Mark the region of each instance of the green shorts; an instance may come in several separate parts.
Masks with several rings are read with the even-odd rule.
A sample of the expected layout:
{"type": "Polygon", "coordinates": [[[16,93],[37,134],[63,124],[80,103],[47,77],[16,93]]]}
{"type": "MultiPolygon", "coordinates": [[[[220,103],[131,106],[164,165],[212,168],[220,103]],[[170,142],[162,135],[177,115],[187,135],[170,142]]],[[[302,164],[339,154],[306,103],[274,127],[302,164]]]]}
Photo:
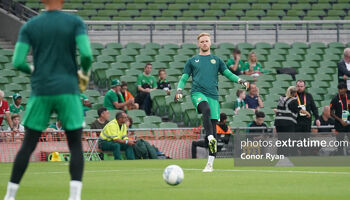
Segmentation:
{"type": "Polygon", "coordinates": [[[204,101],[208,102],[210,108],[211,114],[211,119],[215,119],[219,120],[220,116],[220,108],[219,101],[210,97],[207,96],[200,92],[196,92],[191,95],[192,102],[195,107],[197,110],[198,113],[197,105],[198,106],[200,102],[204,101]]]}
{"type": "Polygon", "coordinates": [[[41,96],[32,96],[29,98],[23,122],[24,126],[37,131],[42,131],[47,128],[50,117],[53,112],[57,113],[59,119],[62,123],[63,129],[69,131],[79,129],[83,127],[84,118],[83,109],[82,103],[80,99],[80,95],[76,94],[61,94],[63,95],[41,96]]]}

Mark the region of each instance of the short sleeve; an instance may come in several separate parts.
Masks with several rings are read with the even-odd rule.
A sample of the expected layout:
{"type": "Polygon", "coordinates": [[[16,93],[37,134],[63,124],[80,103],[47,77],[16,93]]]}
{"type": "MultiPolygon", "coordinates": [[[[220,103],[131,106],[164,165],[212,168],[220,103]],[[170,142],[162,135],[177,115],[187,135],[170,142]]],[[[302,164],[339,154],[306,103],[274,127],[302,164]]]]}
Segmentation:
{"type": "Polygon", "coordinates": [[[223,73],[227,68],[226,64],[224,63],[222,59],[219,58],[218,60],[219,62],[219,71],[222,75],[223,73]]]}
{"type": "Polygon", "coordinates": [[[28,31],[28,25],[26,24],[24,24],[21,28],[19,32],[18,39],[17,43],[18,42],[25,43],[27,44],[30,44],[30,39],[28,31]]]}
{"type": "Polygon", "coordinates": [[[153,88],[152,86],[153,90],[155,88],[157,88],[157,81],[155,77],[153,76],[152,75],[153,83],[153,88]]]}
{"type": "Polygon", "coordinates": [[[191,75],[192,73],[192,68],[191,59],[187,60],[187,61],[184,68],[183,73],[186,74],[191,75]]]}
{"type": "Polygon", "coordinates": [[[77,16],[77,21],[75,31],[75,36],[77,36],[85,34],[87,35],[87,32],[86,25],[81,18],[77,16]]]}
{"type": "Polygon", "coordinates": [[[330,103],[330,108],[331,110],[335,110],[335,107],[338,101],[337,97],[334,97],[330,103]]]}
{"type": "Polygon", "coordinates": [[[4,108],[5,112],[10,112],[8,103],[6,102],[8,101],[3,101],[4,105],[4,108]]]}
{"type": "Polygon", "coordinates": [[[137,86],[142,86],[142,75],[140,75],[142,74],[138,75],[137,82],[137,86]]]}
{"type": "Polygon", "coordinates": [[[227,66],[230,67],[232,65],[234,65],[234,62],[232,58],[230,58],[227,62],[227,66]]]}
{"type": "Polygon", "coordinates": [[[249,62],[245,62],[243,66],[242,72],[243,71],[244,72],[249,71],[249,62]]]}

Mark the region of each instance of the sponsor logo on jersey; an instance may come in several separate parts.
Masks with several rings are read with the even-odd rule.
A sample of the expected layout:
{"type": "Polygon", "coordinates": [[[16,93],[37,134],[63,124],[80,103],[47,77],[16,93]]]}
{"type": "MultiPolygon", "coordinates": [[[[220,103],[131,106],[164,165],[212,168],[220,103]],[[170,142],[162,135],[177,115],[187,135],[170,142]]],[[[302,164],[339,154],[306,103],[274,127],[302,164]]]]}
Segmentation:
{"type": "Polygon", "coordinates": [[[196,100],[199,101],[203,98],[201,97],[200,97],[196,100]]]}
{"type": "Polygon", "coordinates": [[[195,62],[198,63],[199,61],[199,59],[196,59],[195,62]]]}
{"type": "Polygon", "coordinates": [[[212,64],[216,64],[216,60],[215,59],[211,59],[210,61],[212,64]]]}

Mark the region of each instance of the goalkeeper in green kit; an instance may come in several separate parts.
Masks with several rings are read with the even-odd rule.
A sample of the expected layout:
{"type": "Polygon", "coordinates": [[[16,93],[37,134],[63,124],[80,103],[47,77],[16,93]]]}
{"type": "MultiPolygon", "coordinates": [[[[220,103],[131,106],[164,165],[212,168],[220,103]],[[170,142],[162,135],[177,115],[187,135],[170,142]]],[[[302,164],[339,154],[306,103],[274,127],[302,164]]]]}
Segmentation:
{"type": "Polygon", "coordinates": [[[10,180],[8,184],[5,200],[14,200],[22,177],[26,169],[31,155],[35,148],[41,134],[46,128],[52,113],[56,112],[66,134],[68,145],[71,155],[69,171],[71,176],[69,200],[81,200],[82,179],[84,163],[81,140],[82,130],[84,119],[83,108],[80,99],[80,92],[86,88],[88,81],[88,76],[92,61],[92,57],[89,39],[87,33],[86,26],[80,17],[75,15],[62,12],[63,0],[41,0],[45,5],[46,11],[31,19],[25,24],[21,28],[15,48],[12,62],[15,68],[21,71],[32,75],[31,80],[32,92],[28,102],[23,123],[26,129],[25,137],[20,149],[17,154],[14,163],[10,180]],[[30,67],[26,62],[26,57],[31,47],[32,48],[34,67],[30,67]],[[79,49],[81,62],[81,70],[79,70],[76,62],[76,51],[77,45],[79,49]]]}
{"type": "Polygon", "coordinates": [[[216,125],[220,115],[220,110],[218,98],[218,74],[219,72],[230,80],[243,85],[247,90],[249,86],[249,83],[235,75],[228,69],[223,61],[218,57],[211,54],[210,51],[211,42],[209,33],[202,33],[197,36],[198,45],[200,52],[199,54],[189,59],[186,64],[181,78],[178,85],[175,101],[177,101],[182,98],[182,91],[190,75],[192,75],[193,83],[192,81],[191,97],[193,105],[196,107],[197,111],[203,115],[203,124],[206,134],[205,140],[209,148],[209,153],[208,162],[203,172],[213,172],[213,163],[217,152],[216,125]]]}

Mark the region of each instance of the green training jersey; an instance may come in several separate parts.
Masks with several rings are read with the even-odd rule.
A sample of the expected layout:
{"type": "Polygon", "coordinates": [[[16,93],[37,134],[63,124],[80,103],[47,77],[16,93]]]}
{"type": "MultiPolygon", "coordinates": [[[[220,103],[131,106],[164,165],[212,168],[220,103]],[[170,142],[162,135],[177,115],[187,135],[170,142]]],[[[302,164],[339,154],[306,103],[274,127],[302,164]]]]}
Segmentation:
{"type": "Polygon", "coordinates": [[[141,74],[139,74],[137,80],[137,86],[141,86],[143,88],[151,88],[149,89],[157,88],[157,81],[155,77],[151,75],[146,75],[143,73],[141,74]]]}
{"type": "Polygon", "coordinates": [[[34,70],[31,78],[32,92],[33,96],[68,94],[79,94],[77,73],[78,67],[76,61],[76,37],[83,34],[87,34],[86,26],[85,25],[81,18],[75,15],[56,10],[54,11],[47,11],[31,19],[24,25],[22,27],[19,33],[18,42],[27,44],[31,46],[34,60],[34,70]]]}
{"type": "Polygon", "coordinates": [[[104,107],[108,109],[109,110],[116,110],[115,106],[114,106],[113,102],[123,103],[124,101],[124,100],[121,95],[115,94],[117,93],[113,90],[111,89],[105,94],[104,103],[104,107]]]}
{"type": "MultiPolygon", "coordinates": [[[[262,67],[260,63],[256,63],[255,67],[254,65],[253,67],[253,71],[258,71],[262,72],[262,67]]],[[[249,62],[245,62],[243,71],[245,71],[243,72],[249,71],[249,65],[250,67],[249,62]]]]}
{"type": "Polygon", "coordinates": [[[184,74],[192,75],[192,85],[191,94],[196,92],[200,92],[207,96],[217,100],[218,98],[218,75],[219,71],[222,75],[227,68],[225,64],[219,57],[212,55],[204,56],[200,55],[196,55],[188,60],[183,71],[184,74]]]}
{"type": "MultiPolygon", "coordinates": [[[[237,71],[238,71],[242,73],[244,68],[244,64],[242,60],[239,60],[237,68],[236,72],[237,71]]],[[[228,67],[230,71],[232,71],[230,67],[234,65],[235,65],[236,61],[232,58],[230,58],[227,62],[227,67],[228,67]]]]}
{"type": "Polygon", "coordinates": [[[15,114],[16,114],[20,113],[24,111],[24,107],[21,105],[17,107],[15,104],[11,104],[9,107],[10,113],[15,114]]]}

